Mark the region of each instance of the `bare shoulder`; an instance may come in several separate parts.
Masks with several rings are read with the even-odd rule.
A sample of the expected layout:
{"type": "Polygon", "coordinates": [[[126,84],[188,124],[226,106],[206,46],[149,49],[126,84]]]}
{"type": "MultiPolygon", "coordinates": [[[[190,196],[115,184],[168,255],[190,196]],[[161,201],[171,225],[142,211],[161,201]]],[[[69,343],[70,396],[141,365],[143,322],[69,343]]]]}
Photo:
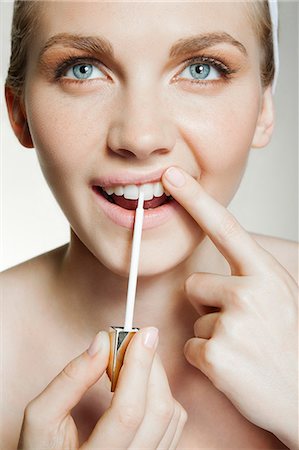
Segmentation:
{"type": "Polygon", "coordinates": [[[49,294],[55,285],[59,272],[59,268],[65,251],[65,247],[64,246],[36,257],[4,271],[0,275],[2,302],[2,307],[4,319],[3,323],[6,335],[16,343],[18,336],[23,335],[28,329],[29,333],[33,328],[33,323],[44,308],[44,299],[49,298],[49,294]],[[14,333],[14,329],[18,329],[19,333],[14,333]]]}
{"type": "Polygon", "coordinates": [[[45,277],[50,277],[57,270],[60,263],[67,248],[67,245],[66,245],[40,255],[6,270],[1,273],[0,276],[1,284],[5,294],[22,294],[22,292],[34,287],[38,287],[39,284],[43,284],[45,277]]]}
{"type": "Polygon", "coordinates": [[[298,281],[298,264],[299,246],[297,242],[280,238],[257,234],[251,233],[252,237],[258,242],[258,244],[275,257],[280,264],[291,274],[294,279],[298,281]]]}
{"type": "Polygon", "coordinates": [[[2,362],[3,370],[3,407],[6,412],[3,418],[2,448],[8,449],[16,449],[22,421],[23,412],[26,405],[36,394],[42,390],[45,384],[44,365],[37,364],[36,355],[41,354],[40,342],[44,348],[49,344],[41,337],[49,335],[49,327],[47,323],[51,310],[51,303],[47,310],[47,299],[52,298],[51,294],[66,248],[62,247],[39,256],[4,271],[0,274],[2,301],[1,310],[2,314],[3,344],[2,362]]]}
{"type": "Polygon", "coordinates": [[[8,342],[12,345],[20,344],[20,336],[32,336],[33,330],[38,330],[37,321],[41,323],[46,319],[46,305],[49,298],[53,298],[53,289],[55,289],[59,275],[61,265],[67,246],[64,246],[38,256],[4,271],[0,275],[1,289],[2,299],[3,323],[8,342]],[[13,332],[18,329],[18,333],[13,332]]]}
{"type": "Polygon", "coordinates": [[[12,331],[15,326],[20,326],[21,330],[25,331],[26,325],[31,328],[38,313],[42,308],[43,299],[47,299],[57,280],[61,263],[67,246],[63,246],[49,252],[45,253],[4,271],[0,275],[1,290],[4,319],[4,325],[7,329],[8,336],[12,334],[12,331]]]}

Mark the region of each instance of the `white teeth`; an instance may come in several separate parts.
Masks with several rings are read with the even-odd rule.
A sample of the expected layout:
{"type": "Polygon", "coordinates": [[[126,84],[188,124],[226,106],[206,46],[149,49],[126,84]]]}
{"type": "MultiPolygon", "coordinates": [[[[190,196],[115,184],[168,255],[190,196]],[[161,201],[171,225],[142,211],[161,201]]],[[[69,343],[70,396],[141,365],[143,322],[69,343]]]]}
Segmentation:
{"type": "Polygon", "coordinates": [[[168,197],[170,194],[165,191],[161,182],[156,182],[154,183],[147,183],[139,186],[135,185],[130,185],[120,186],[122,185],[111,187],[103,187],[103,190],[109,195],[114,194],[118,196],[123,196],[127,199],[132,200],[137,200],[139,197],[139,193],[141,190],[144,194],[144,200],[151,200],[155,197],[160,197],[165,193],[168,197]]]}
{"type": "Polygon", "coordinates": [[[104,189],[107,194],[110,195],[114,193],[114,188],[112,187],[108,188],[106,188],[104,189]]]}
{"type": "Polygon", "coordinates": [[[153,192],[154,190],[154,195],[155,197],[159,197],[163,195],[164,191],[163,186],[161,182],[156,182],[158,183],[154,183],[154,187],[153,192]]]}
{"type": "Polygon", "coordinates": [[[124,194],[124,190],[123,186],[118,186],[114,187],[114,193],[119,196],[122,196],[124,194]]]}
{"type": "Polygon", "coordinates": [[[152,200],[154,196],[154,184],[149,184],[149,183],[140,186],[139,191],[144,193],[144,200],[152,200]]]}
{"type": "Polygon", "coordinates": [[[123,193],[123,194],[125,198],[130,200],[134,200],[138,199],[139,195],[139,190],[137,186],[135,185],[126,185],[128,186],[124,186],[123,193]]]}

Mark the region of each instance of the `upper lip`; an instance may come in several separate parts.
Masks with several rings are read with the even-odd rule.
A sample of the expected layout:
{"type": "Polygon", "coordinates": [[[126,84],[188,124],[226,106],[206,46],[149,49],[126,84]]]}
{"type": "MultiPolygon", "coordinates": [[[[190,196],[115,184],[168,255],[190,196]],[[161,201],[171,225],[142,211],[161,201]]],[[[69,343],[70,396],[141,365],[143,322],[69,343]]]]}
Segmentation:
{"type": "Polygon", "coordinates": [[[103,175],[92,180],[92,185],[104,187],[111,187],[119,185],[128,185],[132,184],[139,185],[147,183],[151,183],[160,181],[163,173],[167,170],[168,167],[164,167],[166,168],[156,170],[145,174],[136,173],[127,171],[120,172],[112,174],[103,175]]]}

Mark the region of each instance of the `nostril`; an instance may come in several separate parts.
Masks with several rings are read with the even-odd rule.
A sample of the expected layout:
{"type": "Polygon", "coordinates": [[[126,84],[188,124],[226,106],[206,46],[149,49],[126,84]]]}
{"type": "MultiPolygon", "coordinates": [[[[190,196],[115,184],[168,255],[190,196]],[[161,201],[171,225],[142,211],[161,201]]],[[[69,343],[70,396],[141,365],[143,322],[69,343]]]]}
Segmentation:
{"type": "Polygon", "coordinates": [[[132,151],[125,149],[120,148],[118,149],[114,149],[116,150],[109,149],[110,152],[115,153],[119,155],[124,158],[128,159],[129,158],[136,157],[135,153],[132,151]]]}
{"type": "Polygon", "coordinates": [[[148,158],[153,154],[158,154],[163,155],[169,153],[169,150],[166,148],[161,148],[153,149],[152,151],[148,151],[145,149],[140,148],[139,150],[128,150],[124,148],[120,148],[114,149],[109,148],[109,152],[114,153],[115,155],[115,153],[124,158],[128,159],[132,158],[140,160],[144,160],[148,158]]]}
{"type": "Polygon", "coordinates": [[[168,154],[169,152],[170,151],[166,148],[160,148],[162,149],[158,149],[155,151],[161,154],[168,154]]]}

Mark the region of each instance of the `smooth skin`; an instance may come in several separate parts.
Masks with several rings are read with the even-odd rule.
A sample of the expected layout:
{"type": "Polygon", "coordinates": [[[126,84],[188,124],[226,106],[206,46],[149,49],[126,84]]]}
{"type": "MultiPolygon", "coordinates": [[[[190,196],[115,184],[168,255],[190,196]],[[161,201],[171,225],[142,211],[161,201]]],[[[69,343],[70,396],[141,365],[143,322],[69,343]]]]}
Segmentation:
{"type": "MultiPolygon", "coordinates": [[[[298,449],[297,426],[297,404],[294,396],[297,386],[297,366],[293,356],[297,350],[298,311],[296,282],[282,266],[251,237],[225,208],[209,196],[193,178],[181,169],[172,167],[163,176],[163,185],[189,213],[210,238],[230,264],[231,277],[216,274],[194,273],[186,280],[185,287],[188,298],[201,315],[194,325],[195,338],[190,339],[185,346],[185,355],[189,362],[203,372],[219,390],[223,392],[246,418],[257,425],[275,434],[291,449],[298,449]],[[205,306],[220,308],[220,312],[205,314],[205,306]],[[259,398],[259,407],[257,412],[256,398],[259,398]],[[287,336],[287,340],[282,340],[281,336],[287,336]]],[[[155,355],[157,346],[156,329],[143,329],[137,334],[129,348],[116,392],[110,407],[98,422],[90,437],[80,448],[142,448],[146,441],[146,448],[175,448],[180,438],[187,416],[181,405],[172,398],[164,369],[155,355]]],[[[70,414],[71,410],[79,401],[84,393],[106,370],[109,351],[109,341],[105,332],[98,335],[88,351],[70,363],[26,409],[19,445],[19,450],[30,450],[41,444],[55,448],[79,448],[77,431],[70,414]]]]}
{"type": "Polygon", "coordinates": [[[298,366],[296,356],[298,349],[298,287],[295,281],[287,271],[247,233],[228,210],[211,198],[193,178],[181,169],[173,167],[168,169],[163,176],[163,184],[171,194],[189,213],[210,238],[229,263],[231,270],[231,276],[206,273],[194,273],[186,280],[185,287],[187,296],[200,315],[194,326],[195,338],[190,339],[185,346],[185,355],[189,362],[203,372],[219,390],[225,394],[242,414],[255,424],[272,432],[292,449],[298,449],[298,408],[296,396],[298,385],[298,366]],[[220,312],[205,314],[203,306],[219,308],[220,312]]]}
{"type": "Polygon", "coordinates": [[[179,403],[174,400],[170,391],[166,374],[156,353],[158,342],[158,329],[151,327],[142,330],[136,334],[129,346],[114,397],[110,407],[97,423],[89,438],[81,445],[79,445],[78,431],[71,412],[87,390],[103,376],[107,367],[110,347],[108,334],[104,332],[98,333],[88,350],[69,363],[46,388],[41,394],[30,402],[26,408],[19,442],[18,450],[49,449],[57,450],[94,449],[139,449],[145,447],[151,449],[175,449],[180,437],[187,418],[186,413],[179,403]]]}
{"type": "MultiPolygon", "coordinates": [[[[86,378],[85,387],[76,398],[72,393],[72,379],[64,380],[70,383],[70,403],[81,446],[94,435],[99,441],[107,437],[112,426],[120,448],[140,447],[140,439],[149,449],[176,445],[175,427],[181,435],[177,445],[178,449],[218,448],[265,448],[270,449],[285,448],[279,438],[293,442],[293,429],[279,429],[270,409],[265,430],[254,424],[265,423],[265,414],[255,397],[255,414],[244,399],[239,409],[228,386],[229,368],[222,372],[225,396],[219,389],[219,364],[228,361],[213,358],[216,376],[205,376],[194,352],[187,350],[186,355],[191,364],[184,357],[183,348],[193,335],[193,325],[198,319],[198,313],[187,299],[191,290],[184,291],[184,283],[192,273],[222,275],[227,283],[240,275],[231,272],[227,261],[232,253],[211,241],[218,211],[224,211],[235,193],[245,169],[250,149],[268,145],[273,129],[273,103],[271,87],[263,88],[260,77],[261,48],[243,2],[71,2],[43,2],[43,13],[30,45],[23,98],[19,99],[7,88],[6,96],[11,123],[16,135],[24,146],[35,147],[44,175],[71,226],[71,239],[69,244],[11,269],[3,275],[5,303],[5,334],[8,350],[4,355],[5,381],[5,450],[15,450],[19,437],[23,413],[27,405],[22,439],[36,439],[36,420],[47,433],[53,429],[57,439],[64,439],[61,423],[73,426],[68,409],[63,417],[53,413],[53,427],[38,404],[43,395],[59,413],[59,400],[51,389],[51,397],[40,393],[75,356],[84,350],[97,332],[122,323],[132,232],[111,222],[98,205],[91,187],[94,179],[103,176],[135,175],[144,176],[158,170],[162,172],[174,165],[182,168],[201,184],[187,184],[182,191],[170,186],[169,190],[181,205],[168,223],[143,232],[134,325],[142,328],[153,325],[159,329],[160,338],[158,351],[168,379],[167,383],[163,370],[153,372],[149,363],[142,369],[140,395],[144,400],[152,389],[148,406],[143,404],[143,420],[140,425],[140,410],[133,413],[134,430],[127,430],[131,443],[117,427],[106,375],[100,376],[105,371],[107,350],[93,379],[86,378]],[[73,81],[71,67],[57,80],[57,67],[70,56],[78,58],[86,57],[86,52],[76,46],[52,45],[40,56],[46,42],[62,33],[79,34],[86,36],[104,36],[113,48],[113,57],[93,51],[87,54],[102,72],[93,80],[73,81]],[[235,71],[230,80],[214,77],[213,81],[195,82],[186,66],[186,58],[198,57],[199,53],[224,62],[235,71]],[[188,54],[170,54],[170,49],[184,38],[189,39],[199,34],[203,37],[215,32],[227,33],[246,47],[246,55],[238,46],[222,41],[201,50],[197,46],[188,54]],[[210,222],[207,226],[197,220],[197,208],[202,207],[203,190],[214,199],[201,217],[210,222]],[[166,413],[153,443],[152,434],[160,409],[166,413]],[[152,388],[146,381],[154,373],[158,380],[152,388]],[[189,413],[182,433],[184,414],[176,401],[189,413]],[[102,416],[108,428],[102,429],[102,416]],[[154,398],[163,400],[158,407],[154,398]],[[32,426],[27,420],[29,410],[32,426]]],[[[256,240],[279,260],[294,277],[297,258],[296,244],[255,235],[256,240]]],[[[214,332],[215,307],[201,306],[207,317],[196,333],[199,339],[208,339],[214,332]]],[[[260,253],[244,231],[238,259],[238,270],[248,269],[248,252],[260,253]]],[[[129,411],[131,398],[135,398],[135,384],[119,385],[116,395],[124,399],[124,410],[129,411]]],[[[293,402],[289,402],[287,414],[276,384],[271,385],[271,393],[279,404],[277,413],[280,418],[293,416],[293,402]]],[[[250,361],[243,334],[231,341],[223,334],[225,354],[230,352],[230,342],[239,343],[245,361],[250,361]]],[[[277,314],[271,304],[258,331],[263,339],[269,319],[276,323],[277,314]]],[[[144,357],[142,348],[137,345],[127,373],[135,371],[135,362],[144,357]]],[[[246,373],[253,374],[258,385],[264,377],[253,362],[246,373]]],[[[268,271],[281,281],[283,272],[276,276],[277,266],[269,256],[268,271]]],[[[293,319],[279,313],[281,320],[278,330],[285,330],[293,319]]],[[[285,383],[293,384],[293,364],[283,371],[290,377],[283,384],[283,392],[287,391],[285,383]]],[[[271,376],[276,367],[268,352],[263,355],[271,376]]],[[[231,380],[240,391],[250,384],[246,377],[243,388],[233,372],[231,380]]],[[[295,359],[292,331],[285,345],[295,359]]],[[[254,292],[260,287],[259,277],[250,275],[254,292]]],[[[192,287],[198,309],[200,283],[196,282],[196,289],[192,287]]],[[[242,325],[230,318],[231,334],[242,325]]],[[[224,234],[232,229],[230,220],[222,223],[224,234]]],[[[84,353],[80,362],[92,365],[93,361],[84,353]]],[[[238,354],[239,370],[245,370],[247,365],[238,354]]],[[[292,301],[283,293],[280,300],[286,305],[292,301]]],[[[219,315],[225,320],[226,310],[219,315]]]]}

